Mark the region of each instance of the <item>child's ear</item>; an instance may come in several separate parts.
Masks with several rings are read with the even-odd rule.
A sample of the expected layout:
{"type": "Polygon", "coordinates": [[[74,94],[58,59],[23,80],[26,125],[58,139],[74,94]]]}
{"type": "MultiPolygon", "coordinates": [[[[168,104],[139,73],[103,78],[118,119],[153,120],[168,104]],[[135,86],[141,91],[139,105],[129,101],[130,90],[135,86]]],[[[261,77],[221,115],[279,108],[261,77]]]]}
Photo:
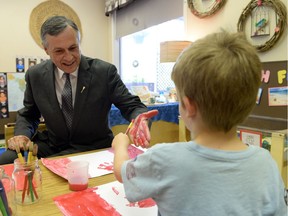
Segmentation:
{"type": "Polygon", "coordinates": [[[188,117],[192,117],[196,115],[197,111],[197,107],[195,102],[191,100],[187,97],[185,96],[183,99],[184,106],[186,110],[187,114],[188,117]]]}

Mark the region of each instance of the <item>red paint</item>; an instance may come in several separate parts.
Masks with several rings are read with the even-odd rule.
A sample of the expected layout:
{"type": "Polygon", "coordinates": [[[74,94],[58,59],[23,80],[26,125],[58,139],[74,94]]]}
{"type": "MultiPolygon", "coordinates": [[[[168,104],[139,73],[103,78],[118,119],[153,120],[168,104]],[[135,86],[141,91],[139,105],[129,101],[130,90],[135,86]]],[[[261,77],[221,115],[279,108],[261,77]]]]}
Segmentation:
{"type": "Polygon", "coordinates": [[[86,190],[77,192],[73,192],[68,194],[61,195],[57,197],[53,198],[53,199],[58,207],[64,215],[68,216],[72,216],[76,214],[88,216],[120,216],[120,215],[112,205],[107,202],[96,193],[97,188],[89,188],[86,190]]]}
{"type": "Polygon", "coordinates": [[[116,195],[119,195],[119,191],[114,187],[112,187],[112,189],[116,195]]]}
{"type": "MultiPolygon", "coordinates": [[[[129,159],[130,157],[131,159],[136,157],[138,155],[143,153],[144,151],[138,148],[133,145],[129,145],[128,148],[129,159]]],[[[112,148],[108,150],[110,151],[110,152],[114,154],[114,150],[112,148]]]]}
{"type": "Polygon", "coordinates": [[[108,163],[109,162],[104,162],[104,164],[100,164],[98,167],[98,169],[103,169],[109,171],[113,171],[113,163],[112,162],[108,163]]]}
{"type": "Polygon", "coordinates": [[[48,159],[42,158],[41,160],[42,164],[52,171],[53,172],[58,175],[66,179],[67,179],[67,170],[66,165],[72,161],[68,158],[52,159],[48,159]]]}
{"type": "Polygon", "coordinates": [[[88,188],[88,183],[86,184],[70,184],[69,182],[69,189],[73,191],[79,191],[84,190],[88,188]]]}
{"type": "Polygon", "coordinates": [[[147,208],[152,207],[156,205],[155,201],[153,199],[149,198],[150,199],[147,199],[133,203],[126,204],[128,205],[126,206],[132,207],[147,208]]]}
{"type": "Polygon", "coordinates": [[[128,150],[129,158],[131,158],[131,159],[136,157],[138,155],[143,153],[143,150],[141,150],[135,147],[136,146],[129,145],[128,150]]]}

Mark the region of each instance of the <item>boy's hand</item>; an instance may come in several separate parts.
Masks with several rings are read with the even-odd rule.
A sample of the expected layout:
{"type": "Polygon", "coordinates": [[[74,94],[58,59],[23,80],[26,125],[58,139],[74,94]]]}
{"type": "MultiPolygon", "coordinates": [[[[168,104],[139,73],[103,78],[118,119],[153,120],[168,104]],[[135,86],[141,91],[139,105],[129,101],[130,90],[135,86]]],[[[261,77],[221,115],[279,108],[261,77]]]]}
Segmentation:
{"type": "Polygon", "coordinates": [[[136,146],[140,146],[144,148],[146,148],[149,146],[151,137],[148,125],[148,119],[153,117],[157,115],[158,114],[158,110],[152,110],[141,114],[137,116],[129,132],[129,135],[132,141],[136,146]]]}
{"type": "Polygon", "coordinates": [[[130,140],[128,136],[127,135],[123,133],[120,133],[116,135],[113,140],[112,144],[112,148],[114,149],[118,147],[119,146],[126,147],[127,149],[130,143],[130,140]]]}

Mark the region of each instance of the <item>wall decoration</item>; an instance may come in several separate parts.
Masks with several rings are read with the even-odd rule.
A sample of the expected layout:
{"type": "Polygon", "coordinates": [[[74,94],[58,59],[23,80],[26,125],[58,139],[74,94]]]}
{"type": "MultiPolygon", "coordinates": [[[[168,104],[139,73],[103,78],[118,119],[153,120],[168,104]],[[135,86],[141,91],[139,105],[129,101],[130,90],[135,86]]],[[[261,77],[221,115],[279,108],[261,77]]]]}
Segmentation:
{"type": "Polygon", "coordinates": [[[259,36],[270,35],[270,28],[269,11],[266,7],[262,6],[258,6],[260,7],[256,7],[256,9],[252,12],[251,29],[251,37],[255,37],[259,36]]]}
{"type": "Polygon", "coordinates": [[[9,118],[8,106],[1,106],[0,113],[0,119],[9,118]]]}
{"type": "Polygon", "coordinates": [[[192,13],[196,16],[200,18],[204,18],[213,15],[217,12],[223,7],[226,2],[226,0],[188,0],[187,2],[190,9],[192,13]]]}
{"type": "Polygon", "coordinates": [[[261,147],[262,145],[262,133],[260,132],[253,131],[241,129],[240,132],[240,138],[242,142],[246,144],[253,145],[261,147]]]}
{"type": "Polygon", "coordinates": [[[6,75],[8,74],[4,73],[0,73],[0,90],[4,90],[2,89],[7,88],[7,76],[6,75]]]}
{"type": "Polygon", "coordinates": [[[257,96],[256,100],[256,104],[260,104],[262,94],[263,90],[264,89],[260,88],[259,87],[257,96]]]}
{"type": "Polygon", "coordinates": [[[25,59],[21,57],[17,57],[16,60],[16,71],[19,72],[25,72],[25,59]]]}
{"type": "Polygon", "coordinates": [[[263,52],[268,50],[272,48],[280,38],[287,26],[287,9],[283,2],[279,0],[251,0],[250,2],[243,11],[239,19],[237,24],[237,28],[239,32],[245,32],[245,25],[247,21],[250,17],[251,27],[251,31],[250,35],[255,38],[253,44],[259,52],[263,52]],[[268,12],[270,10],[275,12],[275,28],[271,31],[274,31],[273,35],[270,38],[271,24],[271,19],[268,12]],[[259,36],[263,36],[267,37],[264,44],[257,44],[257,38],[259,41],[259,36]]]}
{"type": "Polygon", "coordinates": [[[1,89],[0,92],[0,103],[1,107],[9,105],[8,104],[7,89],[1,89]]]}
{"type": "Polygon", "coordinates": [[[288,97],[287,99],[288,93],[287,95],[288,90],[288,86],[283,86],[285,87],[272,87],[268,89],[268,96],[269,106],[287,106],[288,104],[288,97]]]}
{"type": "Polygon", "coordinates": [[[30,15],[29,25],[30,31],[31,34],[36,43],[42,48],[42,44],[40,34],[40,30],[42,25],[46,19],[52,16],[59,15],[64,16],[74,21],[77,25],[81,34],[81,38],[83,38],[81,23],[79,18],[76,13],[71,7],[59,0],[48,0],[41,3],[33,9],[30,15]]]}
{"type": "Polygon", "coordinates": [[[28,61],[28,67],[31,68],[29,67],[33,66],[37,64],[37,58],[29,58],[28,61]]]}
{"type": "Polygon", "coordinates": [[[7,89],[7,74],[5,73],[0,73],[0,119],[7,118],[9,118],[8,102],[7,89]]]}

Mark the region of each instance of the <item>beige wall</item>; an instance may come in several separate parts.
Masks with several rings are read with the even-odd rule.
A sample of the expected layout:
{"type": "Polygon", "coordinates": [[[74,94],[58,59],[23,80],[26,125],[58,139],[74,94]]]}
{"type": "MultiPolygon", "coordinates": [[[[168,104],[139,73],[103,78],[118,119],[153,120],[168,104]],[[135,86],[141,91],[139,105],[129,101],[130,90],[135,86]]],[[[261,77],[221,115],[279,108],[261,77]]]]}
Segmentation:
{"type": "MultiPolygon", "coordinates": [[[[0,72],[11,72],[15,71],[15,60],[16,56],[31,57],[43,57],[48,58],[45,52],[34,41],[29,30],[29,22],[30,14],[35,7],[45,0],[30,0],[26,1],[20,0],[0,0],[0,24],[1,28],[0,39],[0,72]]],[[[104,11],[105,3],[104,5],[104,0],[87,0],[83,1],[79,0],[61,0],[71,7],[77,14],[81,22],[83,35],[81,46],[83,54],[92,57],[100,58],[107,61],[110,59],[109,42],[110,33],[109,24],[109,18],[105,16],[104,11]]]]}
{"type": "MultiPolygon", "coordinates": [[[[204,36],[209,33],[217,31],[221,28],[224,28],[230,31],[237,31],[237,26],[238,20],[243,10],[248,4],[251,0],[227,0],[226,3],[222,9],[212,16],[202,19],[199,18],[193,15],[187,5],[187,0],[182,0],[185,2],[184,7],[184,14],[187,26],[187,39],[193,41],[199,38],[204,36]]],[[[260,58],[262,62],[281,61],[288,60],[287,51],[287,25],[286,30],[282,35],[279,41],[268,51],[259,53],[260,58]]],[[[285,4],[287,9],[287,0],[280,0],[285,4]]]]}

